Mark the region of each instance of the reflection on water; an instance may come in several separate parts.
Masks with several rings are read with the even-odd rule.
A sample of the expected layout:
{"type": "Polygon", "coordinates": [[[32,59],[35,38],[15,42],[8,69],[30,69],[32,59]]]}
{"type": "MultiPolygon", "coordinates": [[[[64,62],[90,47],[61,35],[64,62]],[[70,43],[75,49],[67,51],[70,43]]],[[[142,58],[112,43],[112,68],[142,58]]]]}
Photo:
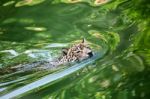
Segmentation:
{"type": "MultiPolygon", "coordinates": [[[[56,73],[50,74],[42,78],[41,79],[27,85],[19,89],[15,90],[8,94],[0,98],[6,98],[10,97],[8,98],[14,97],[26,92],[39,87],[43,85],[47,85],[46,84],[59,79],[76,71],[82,68],[86,65],[91,63],[96,59],[99,57],[101,57],[101,55],[95,55],[95,56],[90,59],[91,60],[86,60],[78,64],[68,68],[60,72],[56,73]]],[[[18,81],[13,81],[13,82],[17,82],[18,81]]],[[[3,83],[3,87],[6,83],[7,86],[6,82],[4,85],[3,83]]],[[[12,83],[12,82],[8,82],[11,83],[12,83]]]]}
{"type": "Polygon", "coordinates": [[[149,99],[150,95],[149,86],[150,77],[149,73],[150,57],[150,46],[148,42],[150,41],[149,16],[149,6],[147,1],[133,0],[128,1],[116,0],[113,1],[109,0],[25,0],[19,1],[5,0],[0,3],[0,13],[1,11],[0,20],[0,74],[6,68],[20,64],[28,63],[41,60],[52,60],[61,54],[61,49],[69,46],[77,42],[82,38],[86,38],[96,55],[92,58],[76,64],[71,64],[69,65],[54,71],[41,71],[19,72],[8,72],[0,75],[0,98],[5,99],[12,97],[24,99],[58,99],[115,99],[149,99]]]}

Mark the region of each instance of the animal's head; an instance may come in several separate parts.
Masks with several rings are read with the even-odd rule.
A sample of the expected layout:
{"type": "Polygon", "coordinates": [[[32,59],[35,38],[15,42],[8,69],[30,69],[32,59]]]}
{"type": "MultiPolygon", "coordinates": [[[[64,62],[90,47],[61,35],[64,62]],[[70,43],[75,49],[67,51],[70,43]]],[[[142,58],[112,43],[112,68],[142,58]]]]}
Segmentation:
{"type": "Polygon", "coordinates": [[[72,61],[79,60],[80,61],[88,58],[93,56],[93,53],[91,49],[86,42],[84,38],[81,43],[75,45],[68,49],[63,49],[63,55],[68,57],[69,59],[67,60],[72,61]]]}

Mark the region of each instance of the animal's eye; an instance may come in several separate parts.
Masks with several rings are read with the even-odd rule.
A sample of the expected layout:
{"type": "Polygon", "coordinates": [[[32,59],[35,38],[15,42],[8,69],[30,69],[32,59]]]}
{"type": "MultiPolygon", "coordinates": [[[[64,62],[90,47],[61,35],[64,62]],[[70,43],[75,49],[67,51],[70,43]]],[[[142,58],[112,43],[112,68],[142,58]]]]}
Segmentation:
{"type": "Polygon", "coordinates": [[[91,48],[89,47],[85,47],[89,49],[91,48]]]}

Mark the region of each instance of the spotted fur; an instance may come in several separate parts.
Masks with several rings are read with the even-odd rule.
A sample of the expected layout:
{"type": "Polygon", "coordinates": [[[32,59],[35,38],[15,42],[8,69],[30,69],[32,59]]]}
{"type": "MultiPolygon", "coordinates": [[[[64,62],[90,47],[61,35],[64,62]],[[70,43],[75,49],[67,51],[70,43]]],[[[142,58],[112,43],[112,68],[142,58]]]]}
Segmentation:
{"type": "Polygon", "coordinates": [[[57,58],[56,60],[50,61],[40,61],[27,64],[20,64],[16,66],[11,68],[11,70],[20,71],[25,71],[38,70],[42,70],[57,69],[57,67],[63,64],[64,64],[72,62],[82,61],[83,60],[89,58],[93,56],[93,51],[92,53],[91,47],[90,49],[88,45],[85,40],[84,38],[82,41],[82,42],[79,43],[72,46],[73,47],[68,48],[64,48],[62,49],[62,53],[61,57],[57,58]]]}
{"type": "Polygon", "coordinates": [[[83,38],[83,41],[80,43],[75,45],[68,49],[63,49],[63,55],[61,59],[58,61],[61,63],[70,62],[81,61],[88,58],[93,56],[93,52],[92,51],[90,47],[89,49],[89,47],[83,38]]]}

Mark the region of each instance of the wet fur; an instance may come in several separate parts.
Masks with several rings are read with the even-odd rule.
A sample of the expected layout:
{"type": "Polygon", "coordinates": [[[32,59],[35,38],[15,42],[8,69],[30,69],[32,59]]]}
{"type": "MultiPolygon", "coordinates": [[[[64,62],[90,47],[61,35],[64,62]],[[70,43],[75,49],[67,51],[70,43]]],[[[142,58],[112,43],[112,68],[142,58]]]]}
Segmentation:
{"type": "Polygon", "coordinates": [[[89,47],[84,38],[81,43],[76,44],[69,48],[63,48],[62,51],[62,55],[60,57],[53,61],[39,61],[27,64],[20,64],[18,65],[5,70],[5,71],[10,72],[21,71],[25,72],[24,71],[41,70],[50,70],[57,69],[58,66],[69,63],[74,62],[81,61],[88,58],[93,56],[93,52],[92,51],[89,47]]]}

